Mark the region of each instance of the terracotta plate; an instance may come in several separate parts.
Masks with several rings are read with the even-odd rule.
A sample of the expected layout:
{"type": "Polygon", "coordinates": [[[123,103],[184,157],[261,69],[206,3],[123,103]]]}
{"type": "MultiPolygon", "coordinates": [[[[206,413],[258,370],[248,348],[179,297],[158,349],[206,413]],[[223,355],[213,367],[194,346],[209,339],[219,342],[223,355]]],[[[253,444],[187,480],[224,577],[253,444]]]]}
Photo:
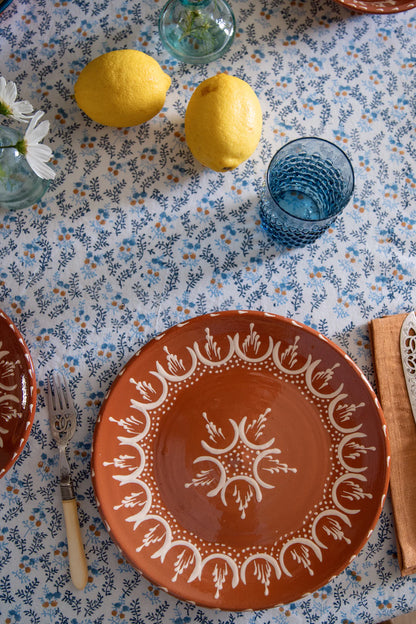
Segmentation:
{"type": "Polygon", "coordinates": [[[390,14],[402,12],[412,9],[416,7],[416,0],[335,0],[340,4],[353,10],[361,13],[380,14],[390,14]]]}
{"type": "Polygon", "coordinates": [[[33,363],[28,349],[20,333],[8,316],[0,310],[0,479],[9,470],[21,452],[29,436],[34,418],[36,406],[36,383],[33,363]]]}
{"type": "Polygon", "coordinates": [[[388,487],[389,446],[382,411],[371,386],[347,355],[318,333],[294,321],[267,313],[229,311],[198,317],[170,329],[144,346],[121,372],[105,400],[95,429],[92,462],[93,481],[97,500],[109,532],[129,560],[150,580],[178,597],[202,605],[230,610],[261,609],[296,600],[320,587],[345,568],[365,544],[380,514],[388,487]]]}

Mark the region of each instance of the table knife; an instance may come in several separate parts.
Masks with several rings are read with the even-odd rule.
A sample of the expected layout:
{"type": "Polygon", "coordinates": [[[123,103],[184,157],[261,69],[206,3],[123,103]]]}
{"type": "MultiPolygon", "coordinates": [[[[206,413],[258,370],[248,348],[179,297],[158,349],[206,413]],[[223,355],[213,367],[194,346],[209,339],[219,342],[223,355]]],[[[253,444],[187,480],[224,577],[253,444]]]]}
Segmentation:
{"type": "Polygon", "coordinates": [[[413,416],[416,422],[416,316],[414,310],[407,315],[402,324],[400,335],[400,349],[402,364],[408,395],[412,410],[413,416]]]}

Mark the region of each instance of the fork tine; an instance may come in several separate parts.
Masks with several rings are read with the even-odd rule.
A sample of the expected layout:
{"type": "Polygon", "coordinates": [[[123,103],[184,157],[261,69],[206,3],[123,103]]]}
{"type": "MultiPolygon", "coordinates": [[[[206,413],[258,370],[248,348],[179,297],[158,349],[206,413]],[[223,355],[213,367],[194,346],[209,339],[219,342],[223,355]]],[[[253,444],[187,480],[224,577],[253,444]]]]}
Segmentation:
{"type": "Polygon", "coordinates": [[[59,446],[65,444],[71,439],[76,427],[76,417],[69,384],[65,376],[57,372],[49,373],[47,380],[48,385],[47,400],[50,424],[53,437],[59,446]]]}
{"type": "Polygon", "coordinates": [[[59,410],[68,409],[72,409],[73,405],[68,381],[65,376],[55,372],[56,373],[51,374],[47,380],[48,386],[47,398],[48,402],[48,409],[53,412],[57,412],[59,410]]]}
{"type": "Polygon", "coordinates": [[[48,409],[50,414],[56,411],[55,400],[54,402],[53,386],[51,380],[51,376],[49,375],[47,379],[47,397],[48,409]]]}
{"type": "Polygon", "coordinates": [[[62,380],[62,376],[58,373],[54,373],[53,377],[54,381],[54,390],[56,398],[59,403],[59,407],[61,410],[65,408],[66,408],[66,401],[64,395],[64,386],[62,380]]]}
{"type": "Polygon", "coordinates": [[[72,395],[71,394],[68,379],[64,376],[61,375],[61,379],[63,380],[62,386],[63,394],[65,402],[64,405],[67,409],[73,409],[72,395]]]}

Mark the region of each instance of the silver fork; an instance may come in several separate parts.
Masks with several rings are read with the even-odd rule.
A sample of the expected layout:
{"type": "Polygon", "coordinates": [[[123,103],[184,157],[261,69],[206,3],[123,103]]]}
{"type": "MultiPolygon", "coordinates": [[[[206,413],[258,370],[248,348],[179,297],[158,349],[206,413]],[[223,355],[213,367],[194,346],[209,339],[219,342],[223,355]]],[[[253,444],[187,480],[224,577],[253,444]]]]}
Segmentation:
{"type": "Polygon", "coordinates": [[[59,451],[59,466],[61,495],[62,499],[68,547],[69,563],[72,581],[77,589],[84,589],[88,579],[88,570],[80,529],[77,511],[77,506],[69,466],[66,455],[66,448],[75,431],[76,425],[76,414],[73,404],[68,383],[65,377],[55,372],[48,378],[48,391],[47,396],[50,425],[53,437],[57,444],[59,451]]]}

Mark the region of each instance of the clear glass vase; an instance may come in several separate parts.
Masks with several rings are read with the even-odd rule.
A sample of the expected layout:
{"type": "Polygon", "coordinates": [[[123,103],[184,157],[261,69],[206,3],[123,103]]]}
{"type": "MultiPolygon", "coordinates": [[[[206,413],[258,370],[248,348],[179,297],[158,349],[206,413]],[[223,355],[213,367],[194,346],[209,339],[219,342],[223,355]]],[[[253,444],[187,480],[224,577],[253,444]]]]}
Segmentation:
{"type": "Polygon", "coordinates": [[[20,154],[17,149],[9,147],[1,147],[8,145],[15,145],[18,141],[22,139],[22,135],[12,128],[0,126],[0,208],[4,208],[10,210],[16,210],[28,207],[38,202],[44,194],[48,187],[50,182],[41,178],[30,168],[24,155],[20,154]]]}
{"type": "Polygon", "coordinates": [[[159,19],[159,33],[162,41],[167,50],[176,58],[184,62],[193,64],[210,62],[222,56],[231,46],[235,33],[235,18],[232,10],[225,0],[169,0],[162,10],[159,19]]]}

